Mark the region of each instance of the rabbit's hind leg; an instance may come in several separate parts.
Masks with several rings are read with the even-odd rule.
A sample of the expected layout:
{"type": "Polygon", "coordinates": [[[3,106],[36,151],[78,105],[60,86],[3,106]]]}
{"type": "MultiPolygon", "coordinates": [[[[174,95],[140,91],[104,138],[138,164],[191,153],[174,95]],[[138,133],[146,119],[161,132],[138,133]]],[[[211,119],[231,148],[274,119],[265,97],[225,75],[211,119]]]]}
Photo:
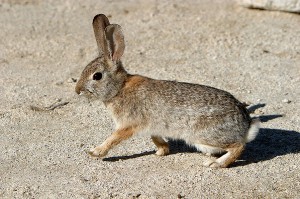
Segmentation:
{"type": "Polygon", "coordinates": [[[161,156],[168,155],[169,153],[169,146],[168,144],[162,137],[158,136],[151,136],[152,140],[157,147],[158,149],[156,153],[156,155],[161,156]]]}
{"type": "Polygon", "coordinates": [[[223,168],[227,167],[232,163],[240,156],[244,149],[245,145],[241,143],[235,143],[226,148],[227,153],[226,153],[219,158],[215,160],[210,160],[204,163],[204,166],[216,168],[223,168]]]}

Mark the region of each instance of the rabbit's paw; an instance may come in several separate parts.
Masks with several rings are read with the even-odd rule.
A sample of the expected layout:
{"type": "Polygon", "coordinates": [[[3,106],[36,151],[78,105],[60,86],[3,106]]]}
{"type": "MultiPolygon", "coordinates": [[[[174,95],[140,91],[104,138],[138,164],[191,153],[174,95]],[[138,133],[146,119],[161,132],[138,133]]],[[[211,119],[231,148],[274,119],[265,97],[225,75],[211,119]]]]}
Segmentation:
{"type": "Polygon", "coordinates": [[[156,153],[156,155],[160,156],[164,156],[169,154],[169,148],[159,148],[156,153]]]}
{"type": "Polygon", "coordinates": [[[94,147],[96,148],[92,149],[88,152],[91,156],[96,157],[105,157],[103,156],[107,155],[108,151],[108,149],[107,151],[104,147],[98,146],[100,147],[94,147]]]}
{"type": "Polygon", "coordinates": [[[207,160],[209,161],[205,161],[203,165],[206,167],[217,168],[219,168],[223,166],[221,165],[217,162],[214,160],[207,160]]]}

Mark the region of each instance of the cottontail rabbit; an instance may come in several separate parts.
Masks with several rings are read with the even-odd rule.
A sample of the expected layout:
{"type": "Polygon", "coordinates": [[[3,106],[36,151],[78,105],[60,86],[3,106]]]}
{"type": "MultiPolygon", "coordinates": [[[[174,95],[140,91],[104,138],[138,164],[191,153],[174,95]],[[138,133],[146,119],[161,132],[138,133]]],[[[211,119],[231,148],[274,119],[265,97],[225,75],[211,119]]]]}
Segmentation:
{"type": "Polygon", "coordinates": [[[125,70],[120,60],[123,54],[125,48],[124,37],[120,26],[116,24],[110,24],[108,19],[104,14],[99,14],[93,18],[93,27],[99,51],[99,56],[87,65],[83,71],[79,80],[76,86],[76,93],[81,94],[101,99],[111,113],[116,124],[116,131],[99,146],[90,151],[90,155],[100,157],[105,156],[112,147],[136,134],[149,135],[158,148],[157,155],[161,156],[169,154],[169,148],[168,144],[162,137],[168,137],[174,139],[182,139],[188,144],[194,146],[200,151],[213,154],[220,153],[226,153],[219,158],[204,163],[205,166],[214,167],[226,167],[237,159],[240,155],[245,147],[245,143],[253,140],[258,132],[260,123],[256,120],[252,121],[244,105],[236,99],[228,92],[207,86],[173,81],[157,80],[142,76],[128,74],[125,70]]]}

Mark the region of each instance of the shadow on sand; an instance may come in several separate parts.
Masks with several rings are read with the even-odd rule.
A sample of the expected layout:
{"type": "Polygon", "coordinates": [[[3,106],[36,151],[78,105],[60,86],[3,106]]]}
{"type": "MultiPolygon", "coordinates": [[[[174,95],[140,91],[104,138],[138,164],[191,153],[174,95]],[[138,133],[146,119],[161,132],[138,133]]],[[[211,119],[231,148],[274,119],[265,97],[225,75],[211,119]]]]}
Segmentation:
{"type": "Polygon", "coordinates": [[[286,130],[276,129],[261,128],[255,140],[247,144],[246,149],[240,159],[244,159],[248,162],[256,162],[268,160],[278,156],[295,153],[300,153],[300,133],[295,131],[290,131],[286,130]]]}
{"type": "Polygon", "coordinates": [[[155,154],[155,150],[151,151],[148,151],[140,153],[127,156],[119,156],[104,158],[101,160],[106,161],[113,162],[121,160],[124,160],[137,158],[148,155],[155,154]]]}
{"type": "MultiPolygon", "coordinates": [[[[282,155],[300,153],[300,133],[295,131],[291,131],[279,129],[275,129],[261,128],[255,140],[249,143],[247,143],[245,151],[239,159],[243,161],[238,161],[232,165],[240,166],[246,164],[269,160],[282,155]]],[[[196,148],[186,145],[184,141],[176,140],[169,140],[171,154],[181,153],[185,153],[190,152],[190,153],[197,152],[196,148]]]]}
{"type": "MultiPolygon", "coordinates": [[[[254,141],[251,142],[246,145],[246,149],[242,155],[239,159],[243,161],[238,161],[231,166],[240,166],[258,162],[272,159],[275,157],[300,152],[300,133],[295,131],[290,131],[286,130],[276,129],[261,128],[259,133],[254,141]]],[[[170,154],[185,153],[193,153],[198,151],[195,148],[188,145],[182,140],[169,140],[170,150],[170,154]]],[[[115,161],[131,159],[153,154],[155,153],[154,149],[153,151],[149,151],[131,155],[129,156],[123,156],[104,158],[103,161],[109,161],[113,162],[115,161]]]]}

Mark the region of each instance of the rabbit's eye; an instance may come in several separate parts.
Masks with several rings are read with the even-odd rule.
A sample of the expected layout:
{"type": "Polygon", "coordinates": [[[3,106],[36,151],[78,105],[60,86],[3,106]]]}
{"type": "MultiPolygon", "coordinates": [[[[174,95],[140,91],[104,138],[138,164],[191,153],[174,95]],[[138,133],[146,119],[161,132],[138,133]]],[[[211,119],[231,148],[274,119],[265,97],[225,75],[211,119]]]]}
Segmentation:
{"type": "Polygon", "coordinates": [[[93,75],[93,80],[101,80],[102,78],[102,73],[98,72],[93,75]]]}

